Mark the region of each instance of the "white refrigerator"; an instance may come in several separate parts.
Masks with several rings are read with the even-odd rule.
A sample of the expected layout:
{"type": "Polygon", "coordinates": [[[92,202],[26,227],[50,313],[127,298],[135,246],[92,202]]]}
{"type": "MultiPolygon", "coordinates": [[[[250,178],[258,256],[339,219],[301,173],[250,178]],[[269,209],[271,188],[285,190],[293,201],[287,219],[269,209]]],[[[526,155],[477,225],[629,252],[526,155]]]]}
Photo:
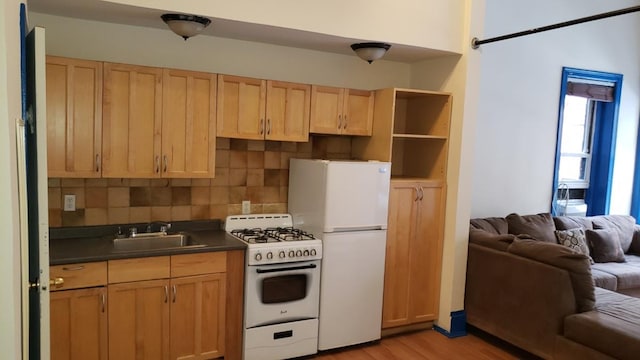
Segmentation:
{"type": "Polygon", "coordinates": [[[290,159],[288,206],[295,226],[311,232],[322,241],[323,251],[320,293],[319,334],[318,343],[319,351],[377,340],[381,338],[381,325],[390,173],[390,163],[384,162],[312,160],[308,159],[290,159]]]}

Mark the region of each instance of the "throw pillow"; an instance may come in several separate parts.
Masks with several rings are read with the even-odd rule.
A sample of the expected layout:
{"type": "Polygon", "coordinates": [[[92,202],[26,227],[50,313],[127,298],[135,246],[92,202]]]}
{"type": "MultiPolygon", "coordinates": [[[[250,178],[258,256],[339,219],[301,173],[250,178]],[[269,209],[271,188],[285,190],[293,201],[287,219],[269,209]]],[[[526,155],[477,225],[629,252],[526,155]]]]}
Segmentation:
{"type": "Polygon", "coordinates": [[[587,240],[591,248],[591,256],[596,263],[613,262],[625,262],[625,258],[620,244],[618,232],[614,229],[597,229],[595,230],[586,230],[585,232],[587,240]]]}
{"type": "MultiPolygon", "coordinates": [[[[558,243],[572,249],[578,253],[583,254],[589,256],[590,254],[584,230],[581,228],[574,228],[576,229],[562,230],[556,230],[555,233],[558,243]]],[[[593,265],[593,260],[591,257],[590,261],[593,265]]]]}
{"type": "Polygon", "coordinates": [[[603,215],[592,217],[593,229],[613,229],[618,233],[619,239],[623,252],[627,252],[631,244],[634,233],[635,224],[635,220],[632,216],[626,215],[603,215]]]}
{"type": "Polygon", "coordinates": [[[554,233],[555,227],[552,217],[549,213],[544,213],[533,215],[528,215],[522,216],[514,213],[507,216],[508,228],[509,233],[515,235],[527,234],[537,240],[546,242],[557,243],[556,237],[554,233]]]}

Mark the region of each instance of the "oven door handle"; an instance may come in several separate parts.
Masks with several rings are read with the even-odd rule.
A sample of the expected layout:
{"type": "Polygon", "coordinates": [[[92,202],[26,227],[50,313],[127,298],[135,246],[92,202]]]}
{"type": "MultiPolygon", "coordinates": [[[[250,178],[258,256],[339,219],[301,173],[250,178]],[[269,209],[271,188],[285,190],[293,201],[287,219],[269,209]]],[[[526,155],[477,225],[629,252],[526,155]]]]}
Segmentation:
{"type": "Polygon", "coordinates": [[[310,265],[297,266],[287,267],[268,269],[259,269],[261,268],[256,269],[256,272],[260,274],[267,273],[281,272],[288,271],[296,270],[313,269],[317,267],[317,265],[315,264],[308,264],[310,265]]]}

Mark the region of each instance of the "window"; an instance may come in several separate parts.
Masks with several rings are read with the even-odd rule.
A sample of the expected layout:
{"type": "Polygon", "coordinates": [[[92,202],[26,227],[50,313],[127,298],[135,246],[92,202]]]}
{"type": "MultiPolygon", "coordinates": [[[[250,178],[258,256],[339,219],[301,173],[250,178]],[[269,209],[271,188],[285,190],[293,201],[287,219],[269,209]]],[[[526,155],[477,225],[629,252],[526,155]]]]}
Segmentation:
{"type": "Polygon", "coordinates": [[[611,191],[611,181],[613,174],[613,162],[615,155],[615,145],[619,102],[623,75],[563,67],[560,100],[560,105],[553,184],[552,213],[558,215],[594,215],[608,214],[611,191]]]}
{"type": "Polygon", "coordinates": [[[563,121],[561,136],[561,143],[559,171],[558,175],[560,184],[566,184],[568,188],[581,188],[585,189],[589,187],[589,180],[591,164],[591,152],[593,141],[593,132],[595,120],[596,106],[596,101],[582,97],[570,95],[566,95],[564,100],[563,121]]]}

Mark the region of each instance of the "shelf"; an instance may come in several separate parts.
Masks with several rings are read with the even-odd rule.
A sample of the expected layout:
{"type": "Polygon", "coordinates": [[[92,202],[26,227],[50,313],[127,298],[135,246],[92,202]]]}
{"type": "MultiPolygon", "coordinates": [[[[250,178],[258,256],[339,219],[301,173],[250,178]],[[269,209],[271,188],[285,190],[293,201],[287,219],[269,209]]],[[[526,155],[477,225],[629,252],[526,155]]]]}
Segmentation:
{"type": "Polygon", "coordinates": [[[392,177],[414,177],[426,179],[445,179],[448,141],[436,141],[426,140],[423,138],[402,137],[393,139],[391,159],[392,164],[391,173],[392,177]]]}
{"type": "Polygon", "coordinates": [[[420,182],[421,186],[431,188],[439,188],[444,187],[445,181],[442,179],[429,179],[417,177],[393,176],[391,178],[391,182],[397,183],[410,182],[408,183],[420,182]]]}
{"type": "Polygon", "coordinates": [[[399,138],[397,139],[404,138],[424,139],[447,140],[447,136],[435,135],[426,135],[406,134],[392,134],[393,138],[399,138]]]}

